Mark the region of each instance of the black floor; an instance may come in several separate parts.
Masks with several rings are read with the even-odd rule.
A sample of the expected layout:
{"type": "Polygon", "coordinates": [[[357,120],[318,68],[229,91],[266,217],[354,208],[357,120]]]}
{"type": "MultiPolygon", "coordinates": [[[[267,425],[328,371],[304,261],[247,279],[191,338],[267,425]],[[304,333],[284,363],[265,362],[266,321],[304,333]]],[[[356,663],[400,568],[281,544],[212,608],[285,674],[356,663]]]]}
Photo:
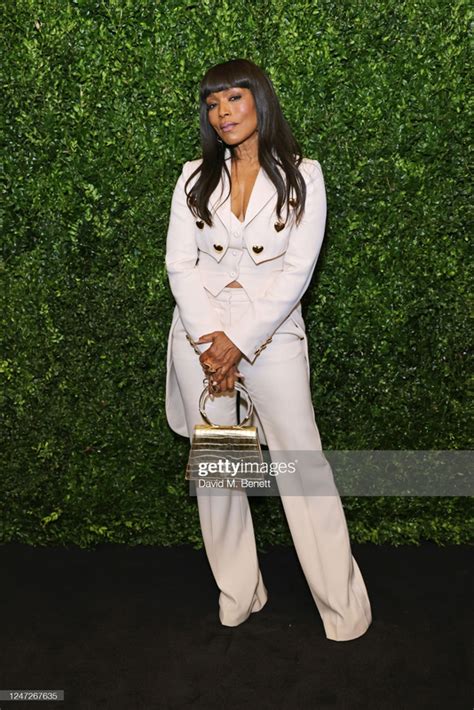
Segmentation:
{"type": "Polygon", "coordinates": [[[1,618],[0,689],[64,689],[64,702],[0,702],[0,710],[29,708],[79,710],[164,710],[194,708],[202,710],[289,710],[334,708],[338,710],[470,709],[474,706],[472,648],[472,548],[465,546],[439,548],[432,544],[399,548],[353,544],[352,549],[367,584],[374,620],[366,635],[347,642],[328,641],[293,548],[274,548],[259,554],[262,573],[270,597],[265,607],[237,628],[222,627],[218,618],[218,593],[204,552],[187,547],[169,548],[102,546],[93,551],[76,549],[36,548],[11,543],[0,548],[0,612],[1,618]]]}

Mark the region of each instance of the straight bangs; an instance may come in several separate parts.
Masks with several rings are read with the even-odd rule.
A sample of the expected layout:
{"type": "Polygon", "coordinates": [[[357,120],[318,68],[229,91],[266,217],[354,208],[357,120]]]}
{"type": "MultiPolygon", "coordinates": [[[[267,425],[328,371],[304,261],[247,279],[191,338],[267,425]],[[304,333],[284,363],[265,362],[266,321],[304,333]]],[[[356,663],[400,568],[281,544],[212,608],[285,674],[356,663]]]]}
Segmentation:
{"type": "Polygon", "coordinates": [[[230,63],[217,66],[208,72],[201,85],[200,90],[200,99],[201,103],[205,103],[206,99],[210,94],[215,93],[229,89],[233,87],[246,88],[253,91],[253,83],[247,73],[244,72],[240,66],[235,66],[230,63]]]}

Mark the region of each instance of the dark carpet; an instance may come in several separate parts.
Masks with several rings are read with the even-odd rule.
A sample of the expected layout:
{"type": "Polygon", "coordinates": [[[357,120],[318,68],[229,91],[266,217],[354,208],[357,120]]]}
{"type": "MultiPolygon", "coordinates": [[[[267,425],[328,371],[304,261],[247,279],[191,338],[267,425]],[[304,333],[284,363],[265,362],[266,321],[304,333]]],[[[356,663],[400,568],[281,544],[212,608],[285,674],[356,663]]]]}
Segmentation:
{"type": "Polygon", "coordinates": [[[64,689],[64,702],[0,702],[0,710],[29,708],[78,710],[164,710],[194,708],[202,710],[288,710],[333,708],[339,710],[470,709],[474,706],[472,639],[472,548],[465,546],[438,547],[428,542],[419,547],[397,547],[353,544],[352,550],[364,576],[372,606],[373,622],[367,633],[355,640],[338,642],[328,640],[293,548],[273,548],[259,554],[262,573],[270,597],[265,607],[237,628],[222,627],[218,618],[218,592],[204,552],[187,547],[163,548],[104,545],[91,552],[74,548],[35,548],[19,544],[0,545],[1,583],[0,587],[1,619],[0,689],[64,689]]]}

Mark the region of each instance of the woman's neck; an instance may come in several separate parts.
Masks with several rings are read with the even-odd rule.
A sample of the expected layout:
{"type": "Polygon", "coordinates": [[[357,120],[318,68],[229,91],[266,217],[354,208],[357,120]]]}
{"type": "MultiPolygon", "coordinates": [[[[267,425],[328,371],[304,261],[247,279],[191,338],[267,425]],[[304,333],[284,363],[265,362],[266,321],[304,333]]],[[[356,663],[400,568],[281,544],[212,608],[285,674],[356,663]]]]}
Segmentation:
{"type": "Polygon", "coordinates": [[[258,134],[256,130],[250,137],[234,148],[233,157],[243,165],[250,168],[259,164],[258,151],[258,134]]]}

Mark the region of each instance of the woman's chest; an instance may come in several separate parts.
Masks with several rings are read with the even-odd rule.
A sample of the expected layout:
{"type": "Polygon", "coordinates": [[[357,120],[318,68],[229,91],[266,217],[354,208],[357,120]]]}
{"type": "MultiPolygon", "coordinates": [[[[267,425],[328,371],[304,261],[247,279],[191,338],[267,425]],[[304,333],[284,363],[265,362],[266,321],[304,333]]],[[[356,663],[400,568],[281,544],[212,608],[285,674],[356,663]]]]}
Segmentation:
{"type": "Polygon", "coordinates": [[[247,211],[247,208],[261,167],[253,168],[236,168],[232,167],[231,176],[231,211],[240,222],[244,222],[247,211]]]}

